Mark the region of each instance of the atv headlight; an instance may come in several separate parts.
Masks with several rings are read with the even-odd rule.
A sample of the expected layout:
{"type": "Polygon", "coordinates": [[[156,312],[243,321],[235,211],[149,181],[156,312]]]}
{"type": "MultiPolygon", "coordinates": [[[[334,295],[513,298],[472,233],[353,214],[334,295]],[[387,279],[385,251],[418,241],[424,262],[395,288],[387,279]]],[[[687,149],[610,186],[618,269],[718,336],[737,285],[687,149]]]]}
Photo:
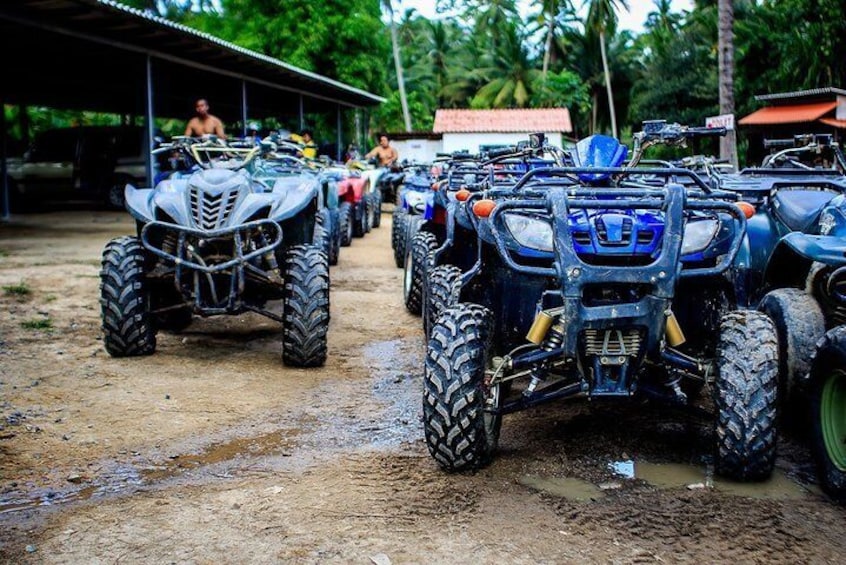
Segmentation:
{"type": "Polygon", "coordinates": [[[404,196],[408,204],[409,208],[421,213],[424,211],[426,206],[424,194],[419,192],[410,191],[404,196]]]}
{"type": "Polygon", "coordinates": [[[503,214],[505,224],[512,236],[521,246],[537,250],[549,252],[553,252],[553,230],[551,224],[546,221],[520,214],[508,213],[503,214]]]}
{"type": "Polygon", "coordinates": [[[681,254],[684,255],[702,251],[708,246],[717,234],[721,223],[715,219],[703,219],[699,220],[690,221],[686,224],[682,243],[681,254]]]}

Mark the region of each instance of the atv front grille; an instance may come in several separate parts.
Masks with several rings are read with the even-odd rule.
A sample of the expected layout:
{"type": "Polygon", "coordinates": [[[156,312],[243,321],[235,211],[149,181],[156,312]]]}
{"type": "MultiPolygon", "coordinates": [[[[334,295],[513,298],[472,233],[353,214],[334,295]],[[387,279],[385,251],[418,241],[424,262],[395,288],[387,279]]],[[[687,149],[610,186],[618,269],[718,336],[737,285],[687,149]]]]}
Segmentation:
{"type": "Polygon", "coordinates": [[[608,358],[635,357],[639,355],[642,345],[642,336],[640,330],[633,328],[626,329],[610,329],[604,330],[588,329],[583,332],[583,339],[585,355],[595,357],[608,358]]]}
{"type": "Polygon", "coordinates": [[[238,190],[226,190],[217,194],[191,187],[189,194],[192,217],[199,228],[206,230],[215,230],[223,226],[233,211],[239,194],[238,190]]]}
{"type": "Polygon", "coordinates": [[[597,217],[594,222],[599,243],[604,246],[626,246],[630,244],[633,230],[633,221],[629,218],[624,218],[619,227],[619,233],[614,237],[609,237],[609,231],[602,217],[597,217]]]}

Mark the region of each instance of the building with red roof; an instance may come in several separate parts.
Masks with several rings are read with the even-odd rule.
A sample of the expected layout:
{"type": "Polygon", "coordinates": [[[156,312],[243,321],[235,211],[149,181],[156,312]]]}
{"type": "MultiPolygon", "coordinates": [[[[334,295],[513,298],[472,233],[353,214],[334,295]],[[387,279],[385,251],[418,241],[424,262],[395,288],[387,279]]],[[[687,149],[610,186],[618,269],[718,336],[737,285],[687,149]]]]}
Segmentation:
{"type": "Polygon", "coordinates": [[[744,131],[749,142],[749,148],[747,156],[749,162],[760,162],[766,152],[763,143],[764,139],[787,139],[796,135],[814,133],[832,133],[841,143],[846,137],[846,90],[830,87],[807,90],[761,95],[754,97],[757,101],[765,103],[765,106],[740,119],[737,123],[744,131]]]}
{"type": "Polygon", "coordinates": [[[568,108],[550,108],[548,109],[503,109],[481,110],[459,109],[440,109],[436,111],[433,133],[442,135],[443,142],[442,151],[447,152],[466,150],[472,153],[509,145],[528,140],[529,133],[544,133],[553,145],[563,146],[566,134],[572,133],[573,129],[568,108]]]}

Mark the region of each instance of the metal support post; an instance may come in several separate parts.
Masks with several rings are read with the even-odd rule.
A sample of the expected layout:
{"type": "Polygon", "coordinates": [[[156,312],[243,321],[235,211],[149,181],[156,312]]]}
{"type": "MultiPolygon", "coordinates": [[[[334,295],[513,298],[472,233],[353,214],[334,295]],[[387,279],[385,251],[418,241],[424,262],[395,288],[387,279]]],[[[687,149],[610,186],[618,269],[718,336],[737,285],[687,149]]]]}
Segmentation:
{"type": "Polygon", "coordinates": [[[153,101],[152,66],[152,56],[146,55],[146,80],[145,103],[145,126],[147,142],[146,163],[147,185],[152,187],[156,173],[155,168],[156,165],[152,153],[154,144],[155,132],[153,101]]]}

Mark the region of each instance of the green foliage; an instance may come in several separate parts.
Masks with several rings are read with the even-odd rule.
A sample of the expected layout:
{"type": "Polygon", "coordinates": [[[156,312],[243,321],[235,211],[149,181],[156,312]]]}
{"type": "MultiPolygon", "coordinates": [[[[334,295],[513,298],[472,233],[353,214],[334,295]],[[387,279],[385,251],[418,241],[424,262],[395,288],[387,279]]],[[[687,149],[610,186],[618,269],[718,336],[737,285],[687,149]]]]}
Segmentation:
{"type": "Polygon", "coordinates": [[[380,0],[323,0],[319,2],[296,2],[292,0],[222,0],[222,13],[192,13],[185,18],[186,23],[248,48],[282,60],[294,65],[372,92],[383,93],[390,59],[389,42],[385,24],[381,21],[380,0]]]}
{"type": "Polygon", "coordinates": [[[585,26],[597,32],[613,35],[616,30],[616,26],[618,21],[618,13],[621,9],[628,11],[628,0],[587,0],[588,11],[585,26]]]}
{"type": "Polygon", "coordinates": [[[563,70],[557,73],[551,71],[545,81],[542,77],[536,80],[533,90],[532,106],[538,108],[565,107],[578,114],[589,112],[591,101],[588,85],[574,72],[567,70],[563,70]]]}
{"type": "Polygon", "coordinates": [[[516,26],[510,25],[502,32],[490,56],[483,59],[486,64],[478,70],[484,82],[470,101],[471,108],[502,108],[529,107],[532,96],[532,90],[539,73],[530,57],[526,44],[526,38],[516,26]]]}
{"type": "Polygon", "coordinates": [[[20,326],[24,329],[38,331],[49,331],[53,329],[53,321],[48,317],[43,318],[35,318],[21,322],[20,326]]]}
{"type": "Polygon", "coordinates": [[[702,125],[706,116],[717,114],[719,109],[717,95],[717,14],[714,6],[694,11],[684,23],[678,15],[670,13],[666,1],[659,0],[659,9],[650,15],[645,33],[638,40],[637,49],[644,53],[632,91],[632,104],[630,121],[636,124],[649,119],[664,119],[690,125],[702,125]]]}
{"type": "Polygon", "coordinates": [[[32,290],[25,281],[21,281],[19,284],[3,286],[2,289],[6,295],[18,298],[25,298],[31,295],[32,290]]]}
{"type": "Polygon", "coordinates": [[[750,110],[751,96],[758,94],[831,86],[846,87],[846,4],[840,0],[765,0],[756,3],[749,0],[738,1],[735,9],[736,61],[738,72],[736,78],[736,97],[742,110],[750,110]]]}
{"type": "MultiPolygon", "coordinates": [[[[387,101],[373,112],[371,118],[371,129],[375,132],[381,132],[404,131],[404,124],[399,93],[395,91],[388,96],[387,101]]],[[[411,117],[413,131],[431,131],[435,116],[421,99],[419,92],[413,91],[408,94],[409,113],[411,117]]]]}

